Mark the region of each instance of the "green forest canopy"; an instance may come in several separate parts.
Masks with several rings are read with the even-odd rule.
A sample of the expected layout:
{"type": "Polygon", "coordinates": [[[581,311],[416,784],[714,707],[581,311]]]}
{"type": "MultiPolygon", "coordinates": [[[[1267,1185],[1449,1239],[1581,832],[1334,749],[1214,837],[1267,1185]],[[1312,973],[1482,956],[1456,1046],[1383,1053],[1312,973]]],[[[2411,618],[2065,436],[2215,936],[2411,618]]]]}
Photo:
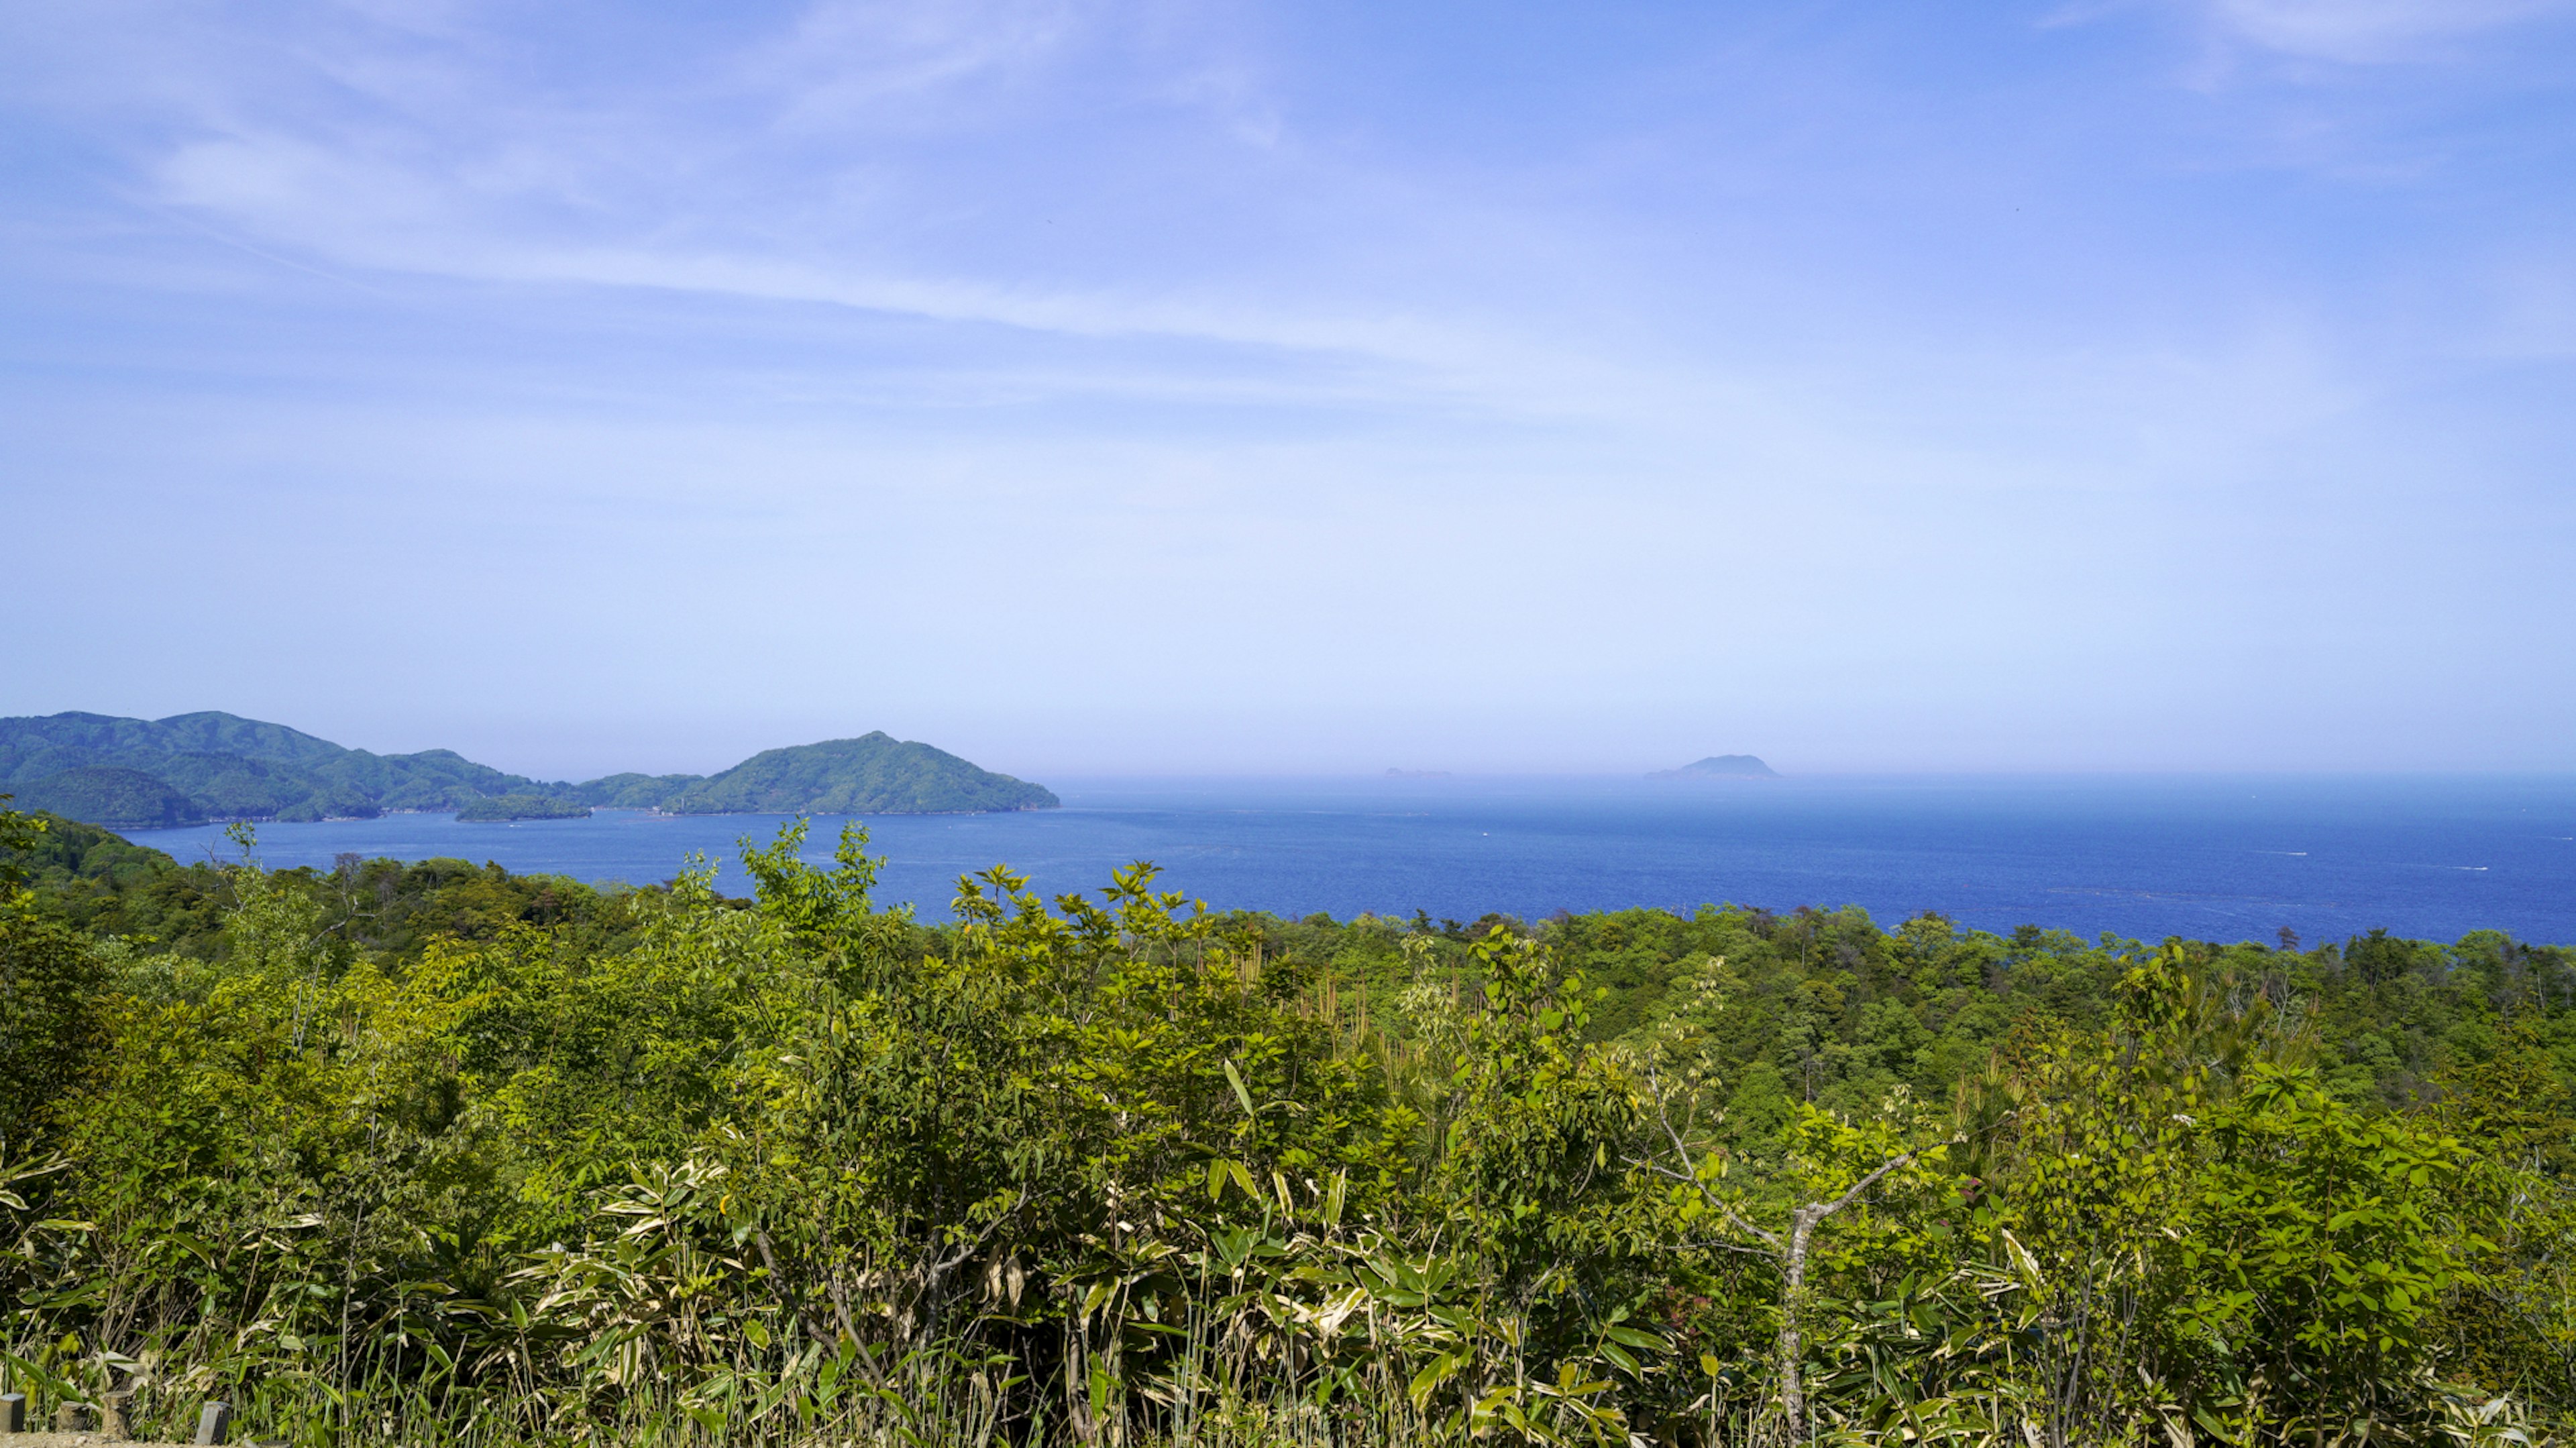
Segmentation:
{"type": "Polygon", "coordinates": [[[1051,808],[1057,798],[1039,786],[987,771],[923,743],[898,741],[882,733],[764,752],[716,776],[620,774],[582,784],[540,781],[492,769],[443,749],[391,756],[346,748],[293,729],[215,711],[149,721],[80,713],[0,719],[0,791],[16,793],[22,806],[110,827],[161,828],[221,818],[296,821],[367,817],[398,810],[471,810],[477,819],[564,817],[586,806],[665,809],[674,812],[918,813],[1051,808]]]}
{"type": "Polygon", "coordinates": [[[499,822],[538,819],[587,818],[593,813],[591,807],[576,800],[522,793],[513,793],[497,796],[484,796],[467,801],[458,808],[455,817],[459,822],[499,822]]]}
{"type": "Polygon", "coordinates": [[[105,1350],[231,1394],[260,1431],[320,1438],[398,1416],[418,1439],[807,1441],[829,1433],[1021,1441],[1748,1441],[1763,1432],[1858,1442],[2476,1442],[2561,1431],[2576,1399],[2576,1287],[2568,1280],[2576,955],[2482,931],[2446,945],[2371,934],[2307,949],[1968,932],[1929,914],[1886,929],[1858,910],[1609,912],[1540,922],[1285,918],[1190,910],[1140,866],[1092,897],[1039,901],[1002,869],[961,882],[956,926],[871,908],[861,835],[825,870],[801,864],[796,833],[745,853],[758,899],[718,898],[703,873],[633,891],[451,862],[342,861],[329,871],[177,864],[98,830],[57,821],[19,857],[30,884],[1,919],[3,1180],[27,1207],[0,1219],[0,1346],[41,1402],[105,1388],[105,1350]]]}

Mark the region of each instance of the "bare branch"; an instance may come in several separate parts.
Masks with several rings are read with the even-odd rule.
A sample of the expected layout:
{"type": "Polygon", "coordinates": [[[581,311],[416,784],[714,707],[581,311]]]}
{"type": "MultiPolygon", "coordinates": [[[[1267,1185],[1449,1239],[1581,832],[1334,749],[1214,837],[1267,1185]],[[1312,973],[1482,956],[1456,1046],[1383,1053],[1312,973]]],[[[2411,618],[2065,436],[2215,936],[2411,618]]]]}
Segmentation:
{"type": "MultiPolygon", "coordinates": [[[[1862,1178],[1843,1194],[1829,1204],[1803,1209],[1811,1222],[1820,1222],[1851,1204],[1884,1176],[1913,1162],[1920,1153],[1919,1148],[1888,1160],[1862,1178]]],[[[1954,1137],[1941,1145],[1958,1145],[1964,1141],[1964,1137],[1954,1137]]]]}
{"type": "Polygon", "coordinates": [[[1024,1198],[1022,1194],[1013,1201],[1011,1206],[995,1216],[983,1229],[970,1240],[961,1241],[954,1252],[943,1260],[934,1260],[931,1267],[932,1282],[939,1281],[969,1258],[987,1242],[993,1234],[1018,1208],[1024,1198]]]}
{"type": "MultiPolygon", "coordinates": [[[[1666,1169],[1658,1169],[1668,1178],[1689,1183],[1701,1196],[1705,1203],[1716,1208],[1738,1228],[1768,1245],[1775,1252],[1783,1250],[1782,1240],[1776,1235],[1757,1226],[1742,1216],[1726,1198],[1698,1176],[1695,1169],[1687,1173],[1666,1169]]],[[[1692,1166],[1692,1157],[1686,1142],[1670,1120],[1668,1098],[1656,1076],[1650,1071],[1648,1078],[1654,1092],[1659,1122],[1675,1150],[1677,1159],[1686,1167],[1692,1166]]]]}

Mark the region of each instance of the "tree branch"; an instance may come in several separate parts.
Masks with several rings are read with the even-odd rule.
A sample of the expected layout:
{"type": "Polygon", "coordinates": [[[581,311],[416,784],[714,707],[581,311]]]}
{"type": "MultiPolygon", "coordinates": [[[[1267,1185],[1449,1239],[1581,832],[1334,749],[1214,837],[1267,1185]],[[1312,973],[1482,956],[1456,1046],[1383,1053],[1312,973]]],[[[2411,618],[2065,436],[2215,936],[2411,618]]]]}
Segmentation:
{"type": "MultiPolygon", "coordinates": [[[[1802,1209],[1811,1222],[1820,1222],[1851,1204],[1884,1176],[1911,1163],[1924,1148],[1919,1148],[1901,1154],[1885,1162],[1862,1178],[1832,1203],[1802,1209]]],[[[1966,1138],[1955,1136],[1941,1145],[1959,1145],[1966,1138]]]]}
{"type": "MultiPolygon", "coordinates": [[[[1658,1169],[1669,1178],[1689,1183],[1701,1196],[1704,1202],[1716,1208],[1740,1229],[1763,1242],[1776,1252],[1784,1248],[1778,1236],[1755,1225],[1741,1215],[1730,1202],[1699,1177],[1694,1169],[1687,1173],[1658,1169]]],[[[1650,1072],[1648,1078],[1654,1091],[1659,1122],[1673,1146],[1678,1160],[1686,1167],[1692,1167],[1692,1157],[1684,1139],[1670,1120],[1668,1099],[1658,1078],[1650,1072]]]]}

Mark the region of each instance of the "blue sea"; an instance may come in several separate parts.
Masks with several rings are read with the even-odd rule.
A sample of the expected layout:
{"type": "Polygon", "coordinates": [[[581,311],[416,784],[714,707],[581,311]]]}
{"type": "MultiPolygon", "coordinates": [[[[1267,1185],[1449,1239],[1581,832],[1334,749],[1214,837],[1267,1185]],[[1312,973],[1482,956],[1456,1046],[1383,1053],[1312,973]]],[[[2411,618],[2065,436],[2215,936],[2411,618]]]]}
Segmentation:
{"type": "MultiPolygon", "coordinates": [[[[2271,942],[2285,926],[2310,942],[2381,928],[2444,941],[2492,928],[2531,942],[2576,943],[2576,777],[1842,777],[1753,782],[1559,778],[1056,781],[1063,810],[993,815],[867,817],[872,853],[888,857],[877,898],[946,919],[957,875],[1005,861],[1049,893],[1097,889],[1114,868],[1143,858],[1164,867],[1163,883],[1217,907],[1348,918],[1362,912],[1470,920],[1493,911],[1535,920],[1555,912],[1730,902],[1773,909],[1858,904],[1884,925],[1928,909],[1997,932],[2027,924],[2152,941],[2169,936],[2271,942]]],[[[508,869],[639,884],[668,879],[698,853],[721,866],[720,889],[747,894],[736,841],[769,838],[784,818],[604,812],[585,820],[469,825],[435,814],[259,827],[259,854],[271,867],[328,866],[336,854],[495,861],[508,869]]],[[[218,827],[137,833],[136,839],[188,860],[228,850],[218,827]]],[[[807,853],[826,861],[842,821],[816,818],[807,853]]]]}

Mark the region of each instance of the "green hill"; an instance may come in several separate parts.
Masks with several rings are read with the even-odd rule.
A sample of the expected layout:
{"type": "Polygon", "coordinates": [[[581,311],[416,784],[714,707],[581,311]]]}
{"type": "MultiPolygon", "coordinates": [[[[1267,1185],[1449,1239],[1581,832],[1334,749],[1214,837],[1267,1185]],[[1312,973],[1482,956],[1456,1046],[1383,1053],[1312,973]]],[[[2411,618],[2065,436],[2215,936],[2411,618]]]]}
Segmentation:
{"type": "Polygon", "coordinates": [[[690,774],[650,775],[628,772],[611,775],[575,786],[573,793],[582,803],[601,808],[657,809],[689,786],[704,782],[705,776],[690,774]]]}
{"type": "Polygon", "coordinates": [[[982,812],[1054,808],[1061,802],[1046,788],[985,770],[935,747],[874,732],[861,737],[765,751],[728,770],[681,788],[660,805],[673,813],[763,812],[829,814],[982,812]]]}
{"type": "Polygon", "coordinates": [[[569,786],[536,781],[474,763],[447,749],[389,756],[349,749],[285,726],[209,711],[150,721],[82,713],[0,719],[0,791],[13,792],[64,815],[134,825],[216,818],[270,818],[290,821],[372,816],[391,810],[432,810],[458,808],[474,799],[512,794],[564,796],[569,786]],[[154,813],[145,808],[134,781],[96,774],[102,769],[144,776],[186,799],[185,809],[154,813]]]}
{"type": "Polygon", "coordinates": [[[161,828],[201,822],[206,814],[191,798],[154,776],[137,770],[108,766],[85,766],[62,770],[15,788],[19,804],[29,811],[44,811],[67,818],[115,828],[161,828]]]}
{"type": "Polygon", "coordinates": [[[371,816],[398,810],[457,810],[467,820],[574,817],[592,808],[657,808],[680,813],[941,813],[1050,808],[1058,801],[1044,788],[988,771],[924,743],[897,741],[883,733],[764,752],[716,776],[617,774],[583,784],[539,781],[475,763],[447,749],[386,756],[347,748],[284,726],[211,711],[151,721],[83,713],[0,719],[0,792],[18,795],[22,807],[119,828],[155,828],[234,818],[298,821],[371,816]]]}

